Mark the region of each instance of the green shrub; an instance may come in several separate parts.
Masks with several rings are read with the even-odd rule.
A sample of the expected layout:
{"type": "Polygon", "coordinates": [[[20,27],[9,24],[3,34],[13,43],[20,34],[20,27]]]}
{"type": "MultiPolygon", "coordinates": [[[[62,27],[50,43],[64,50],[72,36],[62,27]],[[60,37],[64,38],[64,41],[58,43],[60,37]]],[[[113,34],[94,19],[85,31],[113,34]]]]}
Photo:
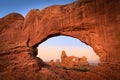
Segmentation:
{"type": "Polygon", "coordinates": [[[77,68],[76,71],[84,72],[88,72],[90,70],[88,68],[84,67],[79,67],[81,68],[77,68]]]}

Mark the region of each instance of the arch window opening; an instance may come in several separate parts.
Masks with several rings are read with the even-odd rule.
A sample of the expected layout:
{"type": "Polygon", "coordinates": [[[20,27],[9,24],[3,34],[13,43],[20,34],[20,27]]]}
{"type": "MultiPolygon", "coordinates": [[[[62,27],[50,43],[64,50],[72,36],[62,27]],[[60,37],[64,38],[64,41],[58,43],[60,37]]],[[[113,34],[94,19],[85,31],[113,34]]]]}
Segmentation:
{"type": "MultiPolygon", "coordinates": [[[[67,56],[74,56],[80,58],[82,58],[84,56],[86,57],[89,64],[92,65],[96,65],[100,62],[99,58],[93,50],[92,47],[91,47],[88,45],[87,45],[79,40],[75,38],[66,36],[59,36],[50,38],[49,39],[42,43],[38,46],[38,54],[37,56],[41,58],[44,62],[50,62],[50,60],[54,61],[58,61],[58,59],[60,63],[61,61],[61,55],[63,50],[64,50],[67,56]]],[[[74,60],[75,62],[75,59],[74,60]]]]}

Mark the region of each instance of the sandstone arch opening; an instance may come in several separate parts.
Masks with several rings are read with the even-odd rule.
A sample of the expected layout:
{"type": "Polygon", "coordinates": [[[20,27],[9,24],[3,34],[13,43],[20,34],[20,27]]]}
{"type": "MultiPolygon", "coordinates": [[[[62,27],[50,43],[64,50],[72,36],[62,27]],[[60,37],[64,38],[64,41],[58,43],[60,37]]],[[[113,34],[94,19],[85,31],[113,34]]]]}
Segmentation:
{"type": "Polygon", "coordinates": [[[78,39],[72,37],[66,36],[57,36],[50,38],[42,43],[38,46],[38,54],[37,56],[41,58],[43,61],[47,62],[51,60],[57,61],[55,60],[60,59],[61,54],[63,50],[65,51],[68,56],[74,56],[82,58],[80,57],[85,56],[86,56],[89,63],[91,64],[95,63],[93,64],[96,64],[100,62],[99,58],[90,46],[85,44],[85,43],[82,42],[78,39]]]}

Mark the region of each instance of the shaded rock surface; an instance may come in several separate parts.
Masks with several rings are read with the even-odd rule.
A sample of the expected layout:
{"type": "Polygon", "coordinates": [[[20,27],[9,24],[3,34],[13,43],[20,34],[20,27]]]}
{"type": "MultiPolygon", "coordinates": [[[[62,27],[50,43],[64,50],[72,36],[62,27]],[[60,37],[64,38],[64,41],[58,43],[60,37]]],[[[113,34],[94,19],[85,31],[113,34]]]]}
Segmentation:
{"type": "Polygon", "coordinates": [[[120,72],[119,74],[120,68],[120,56],[119,51],[120,53],[120,36],[119,38],[120,32],[120,4],[120,0],[82,0],[77,2],[76,2],[65,5],[56,5],[49,7],[46,8],[42,10],[41,11],[36,9],[32,10],[27,14],[25,18],[19,14],[17,13],[13,13],[6,16],[2,18],[0,18],[0,80],[47,80],[49,77],[49,80],[74,80],[74,79],[78,80],[82,79],[83,80],[114,80],[112,79],[119,80],[120,78],[119,79],[120,72]],[[42,69],[42,66],[45,64],[42,60],[37,58],[36,55],[38,54],[37,50],[37,46],[44,41],[49,38],[54,36],[58,36],[59,35],[64,35],[74,37],[91,46],[99,57],[101,61],[101,65],[93,70],[89,72],[83,74],[83,73],[68,72],[57,69],[52,69],[46,68],[48,69],[42,69]],[[44,70],[49,72],[51,74],[45,74],[44,70]],[[53,75],[51,73],[58,74],[57,76],[53,75]],[[62,75],[61,73],[65,74],[66,76],[62,75]],[[43,72],[42,73],[41,69],[43,70],[43,72]],[[68,75],[72,75],[73,76],[68,76],[68,75]]]}

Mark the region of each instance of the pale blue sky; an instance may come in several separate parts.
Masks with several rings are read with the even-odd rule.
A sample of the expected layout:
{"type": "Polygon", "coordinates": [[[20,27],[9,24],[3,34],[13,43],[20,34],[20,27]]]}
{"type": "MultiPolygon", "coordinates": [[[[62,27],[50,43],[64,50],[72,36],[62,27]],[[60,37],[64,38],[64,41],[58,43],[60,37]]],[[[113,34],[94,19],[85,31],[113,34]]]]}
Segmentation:
{"type": "MultiPolygon", "coordinates": [[[[95,61],[97,60],[98,62],[98,56],[96,55],[95,54],[91,47],[87,46],[88,45],[81,43],[78,39],[70,38],[72,37],[59,36],[61,37],[57,37],[51,38],[46,41],[40,45],[38,49],[39,51],[39,55],[42,59],[46,60],[55,59],[59,58],[62,50],[65,50],[66,51],[68,55],[75,55],[80,57],[85,55],[86,57],[88,54],[88,60],[95,61]]],[[[24,16],[32,9],[40,9],[40,10],[46,7],[53,5],[60,5],[70,3],[76,1],[74,0],[0,0],[0,18],[1,18],[6,15],[10,13],[15,12],[22,14],[24,16]]]]}
{"type": "Polygon", "coordinates": [[[41,44],[41,45],[48,46],[53,46],[60,47],[58,46],[67,47],[75,47],[73,48],[78,47],[92,48],[90,46],[85,44],[86,43],[82,43],[79,39],[67,36],[56,36],[58,37],[54,37],[50,38],[41,44]]]}
{"type": "Polygon", "coordinates": [[[58,4],[58,5],[70,3],[76,1],[74,0],[0,0],[0,18],[6,15],[7,14],[11,13],[12,12],[17,12],[23,15],[24,16],[32,9],[36,9],[36,8],[41,10],[42,9],[46,7],[51,5],[55,5],[58,4]]]}

